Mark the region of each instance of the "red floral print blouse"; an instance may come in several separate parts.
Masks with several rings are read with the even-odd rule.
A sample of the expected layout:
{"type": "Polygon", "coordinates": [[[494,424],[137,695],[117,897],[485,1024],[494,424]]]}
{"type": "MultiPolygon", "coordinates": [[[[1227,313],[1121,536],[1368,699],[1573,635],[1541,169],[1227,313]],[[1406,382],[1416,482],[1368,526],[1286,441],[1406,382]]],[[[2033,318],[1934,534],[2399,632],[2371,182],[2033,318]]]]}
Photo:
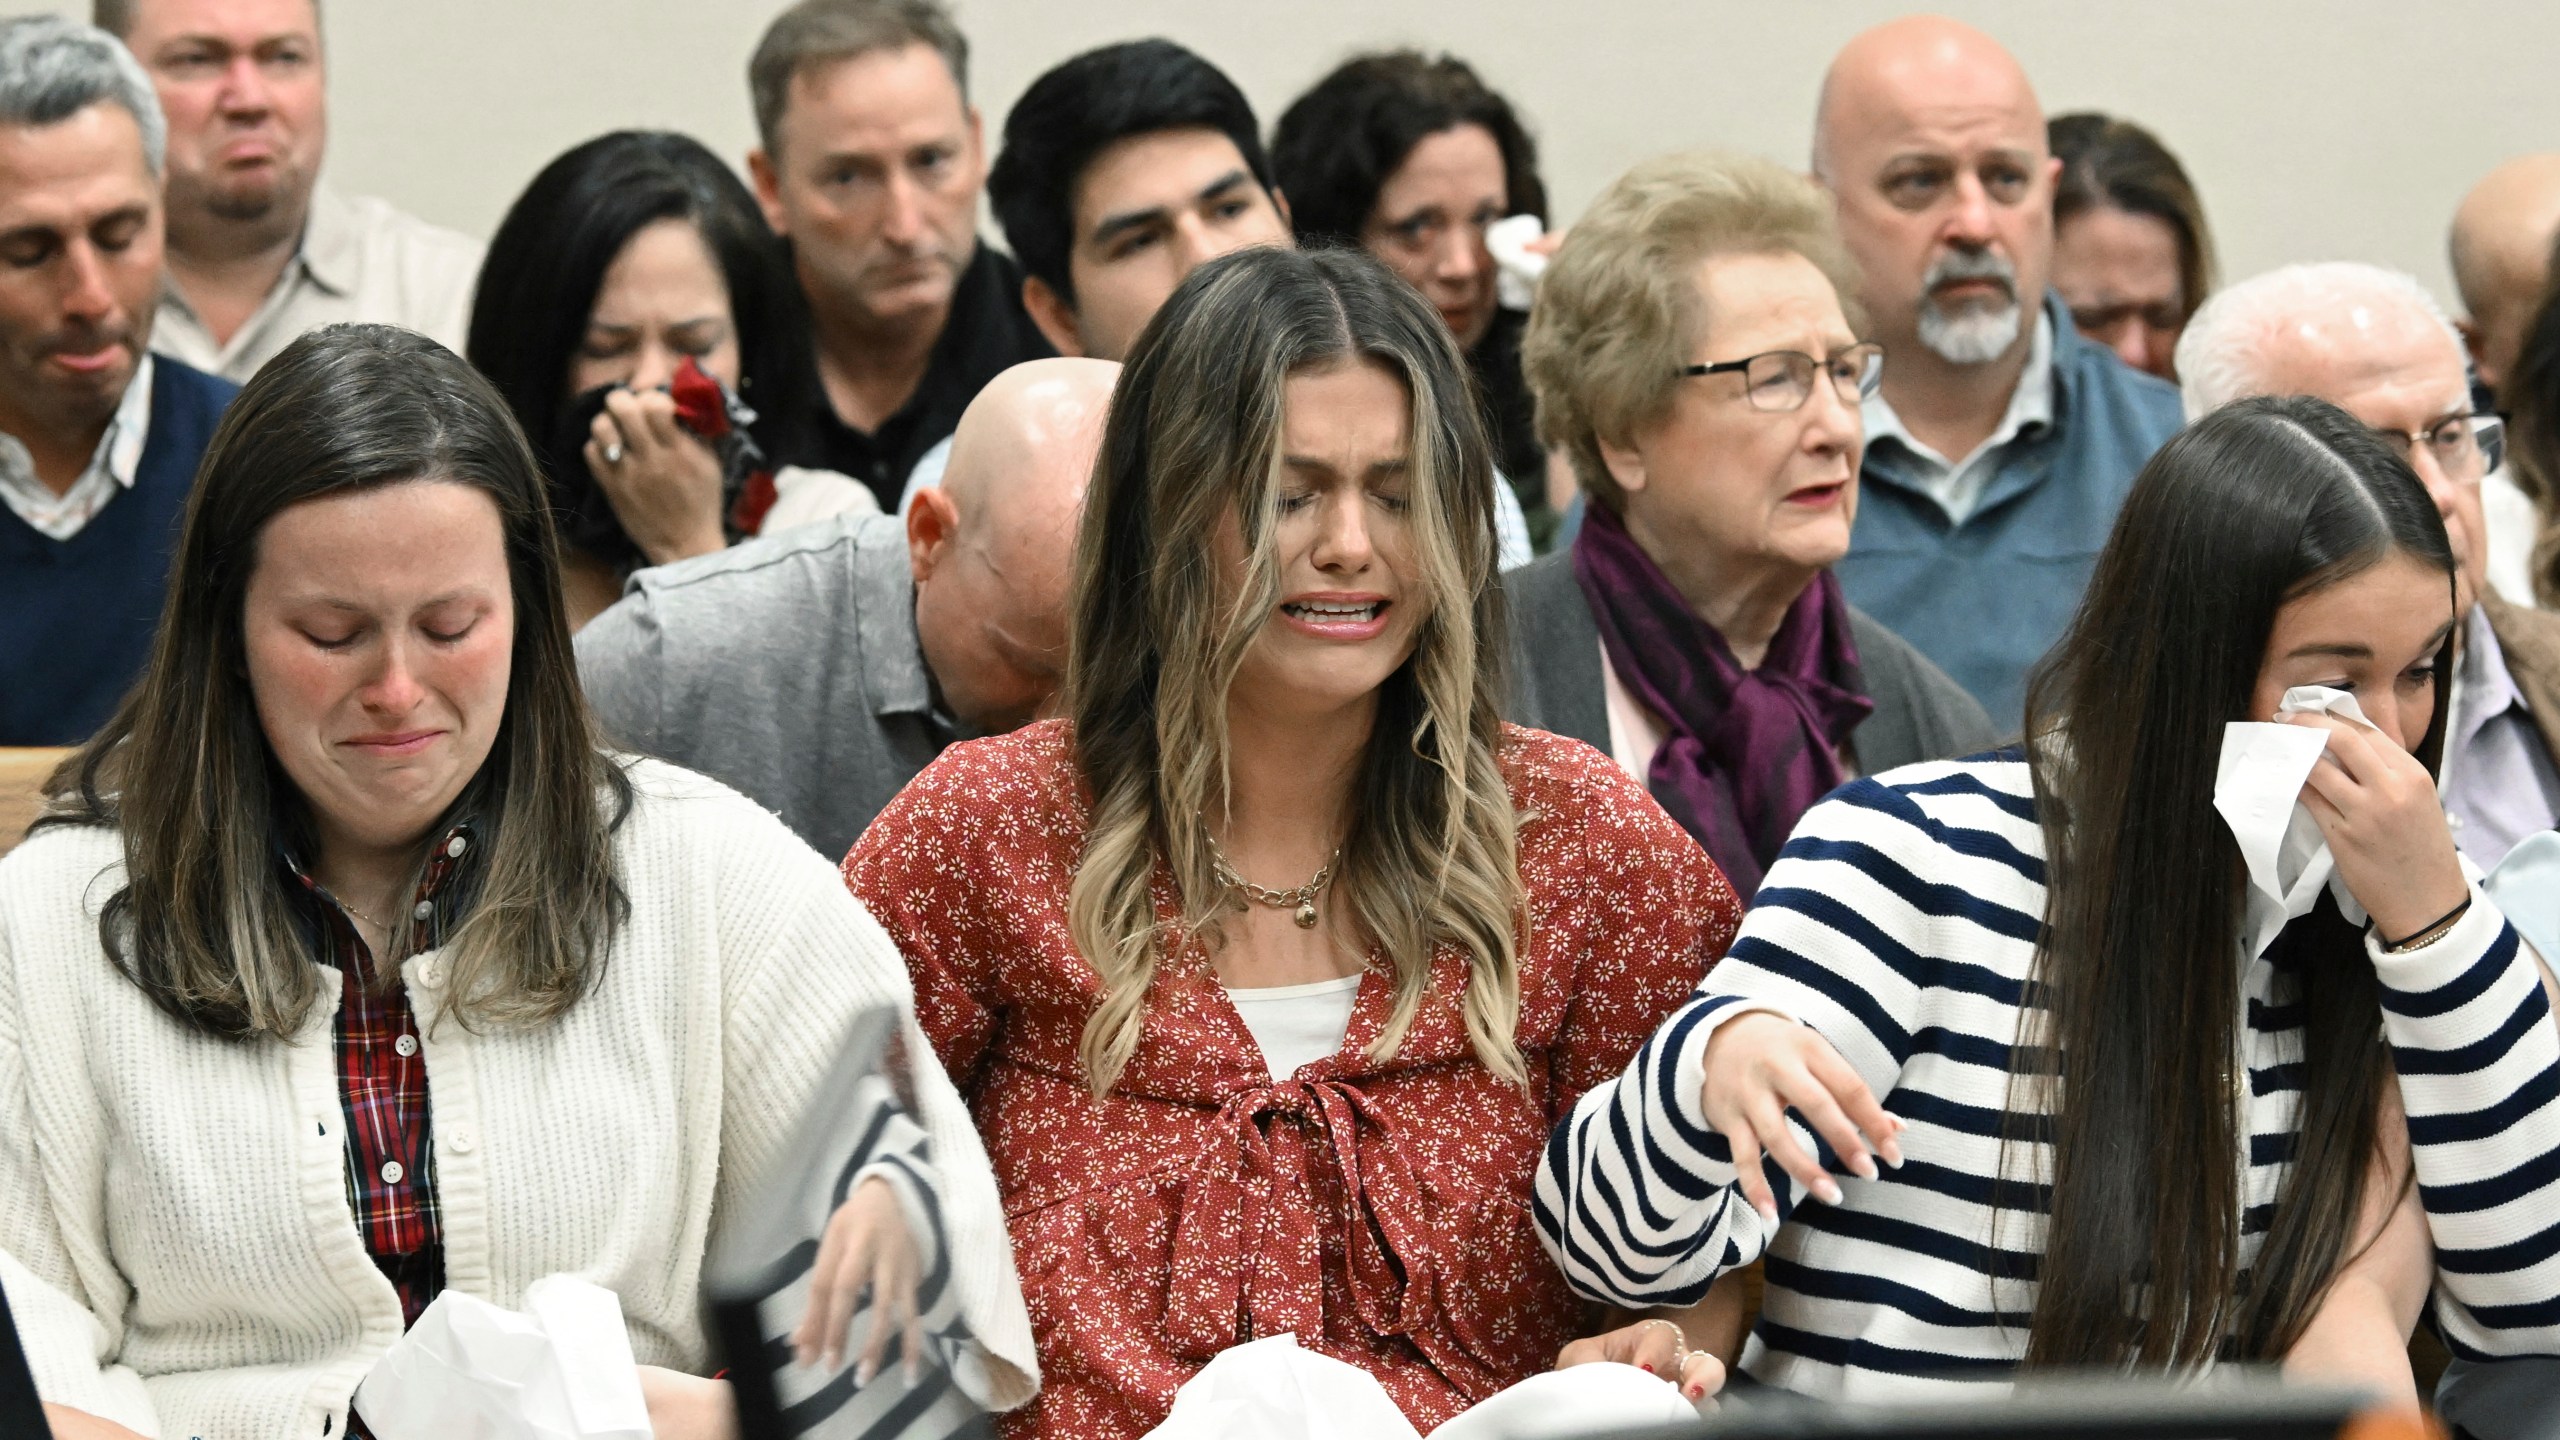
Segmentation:
{"type": "MultiPolygon", "coordinates": [[[[1683,1002],[1738,926],[1739,901],[1703,851],[1607,758],[1577,741],[1506,726],[1501,769],[1520,814],[1519,861],[1532,915],[1520,969],[1526,1092],[1481,1067],[1468,1044],[1459,1002],[1465,962],[1444,947],[1410,1038],[1384,1063],[1364,1056],[1388,1013],[1392,987],[1374,968],[1360,986],[1342,1051],[1277,1081],[1196,944],[1158,963],[1135,1056],[1108,1097],[1092,1097],[1077,1051],[1100,981],[1070,941],[1064,905],[1089,813],[1065,723],[1050,722],[949,748],[871,824],[843,865],[848,884],[897,941],[912,968],[922,1026],[971,1105],[998,1176],[1044,1372],[1040,1397],[1004,1421],[1007,1439],[1139,1437],[1163,1420],[1176,1389],[1222,1348],[1259,1336],[1293,1331],[1302,1345],[1369,1370],[1422,1430],[1549,1365],[1593,1321],[1540,1247],[1529,1213],[1533,1170],[1548,1131],[1587,1087],[1618,1073],[1654,1026],[1683,1002]]],[[[1169,877],[1159,874],[1159,913],[1175,916],[1169,877]]]]}

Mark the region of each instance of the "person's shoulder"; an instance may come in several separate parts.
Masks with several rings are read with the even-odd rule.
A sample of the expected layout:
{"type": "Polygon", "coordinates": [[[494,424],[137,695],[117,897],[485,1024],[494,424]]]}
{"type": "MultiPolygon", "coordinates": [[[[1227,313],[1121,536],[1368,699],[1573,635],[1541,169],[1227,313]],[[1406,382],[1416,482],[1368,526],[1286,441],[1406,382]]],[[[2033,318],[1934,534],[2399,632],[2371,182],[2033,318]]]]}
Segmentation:
{"type": "Polygon", "coordinates": [[[378,197],[345,194],[324,189],[315,195],[315,204],[336,203],[344,219],[361,238],[368,254],[388,255],[402,265],[452,266],[476,271],[486,248],[478,241],[458,231],[429,222],[378,197]]]}
{"type": "Polygon", "coordinates": [[[857,553],[884,549],[905,550],[904,527],[896,518],[872,512],[846,512],[821,521],[796,525],[706,554],[636,571],[632,583],[639,592],[660,595],[690,590],[723,593],[768,583],[848,585],[851,565],[857,553]]]}
{"type": "Polygon", "coordinates": [[[2125,364],[2108,348],[2088,341],[2073,330],[2067,312],[2061,312],[2057,325],[2056,364],[2063,375],[2075,417],[2102,411],[2145,433],[2154,444],[2182,427],[2185,419],[2177,386],[2125,364]]]}
{"type": "MultiPolygon", "coordinates": [[[[1882,823],[1910,827],[1933,839],[1946,840],[1959,831],[2032,829],[2037,822],[2034,780],[2022,746],[2010,746],[1954,759],[1919,762],[1848,780],[1814,808],[1835,817],[1861,815],[1882,823]]],[[[1798,832],[1817,828],[1809,820],[1798,832]]]]}
{"type": "Polygon", "coordinates": [[[1002,734],[961,741],[946,747],[909,788],[969,799],[979,807],[1002,810],[1029,803],[1047,803],[1076,788],[1078,773],[1070,721],[1044,719],[1002,734]]]}
{"type": "Polygon", "coordinates": [[[1499,579],[1515,621],[1522,628],[1541,627],[1579,607],[1587,613],[1587,605],[1573,571],[1571,550],[1563,548],[1504,573],[1499,579]]]}
{"type": "MultiPolygon", "coordinates": [[[[724,783],[700,772],[642,754],[614,753],[607,758],[627,780],[631,799],[615,835],[617,846],[633,857],[671,852],[724,864],[744,862],[753,867],[780,855],[816,854],[769,809],[724,783]]],[[[614,804],[612,796],[604,796],[601,803],[614,804]]]]}
{"type": "Polygon", "coordinates": [[[1508,791],[1525,821],[1548,820],[1568,815],[1582,817],[1607,815],[1635,798],[1652,805],[1651,797],[1612,758],[1582,740],[1505,721],[1501,727],[1495,753],[1508,791]]]}
{"type": "Polygon", "coordinates": [[[195,368],[165,354],[154,352],[152,356],[152,380],[155,408],[164,405],[204,416],[218,416],[238,393],[240,386],[232,381],[195,368]]]}
{"type": "Polygon", "coordinates": [[[1927,656],[1891,628],[1854,605],[1849,609],[1852,633],[1871,696],[1882,703],[1889,698],[1912,715],[1914,733],[1939,728],[1966,751],[1992,746],[2000,730],[1980,702],[1927,656]]]}
{"type": "Polygon", "coordinates": [[[71,923],[94,941],[94,919],[105,902],[120,885],[124,855],[121,831],[105,824],[56,824],[40,827],[0,859],[0,924],[14,931],[29,925],[71,923]]]}

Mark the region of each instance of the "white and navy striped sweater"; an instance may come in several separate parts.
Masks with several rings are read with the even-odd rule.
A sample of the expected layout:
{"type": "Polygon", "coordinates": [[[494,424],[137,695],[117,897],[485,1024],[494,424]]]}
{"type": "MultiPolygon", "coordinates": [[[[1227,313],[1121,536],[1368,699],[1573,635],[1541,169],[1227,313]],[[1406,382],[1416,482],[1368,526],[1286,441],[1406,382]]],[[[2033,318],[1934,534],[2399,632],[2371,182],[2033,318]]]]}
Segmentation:
{"type": "MultiPolygon", "coordinates": [[[[1804,1393],[1852,1398],[1919,1396],[2006,1381],[2025,1344],[2044,1217],[1993,1207],[2012,1054],[2044,902],[2044,848],[2025,764],[2008,755],[1915,766],[1849,784],[1807,813],[1769,873],[1727,957],[1638,1053],[1624,1076],[1589,1091],[1551,1138],[1534,1197],[1540,1232],[1578,1291],[1633,1307],[1694,1304],[1718,1275],[1767,1255],[1767,1301],[1741,1367],[1754,1378],[1804,1393]],[[1831,1162],[1844,1202],[1826,1207],[1768,1164],[1783,1221],[1774,1232],[1739,1194],[1726,1142],[1707,1128],[1700,1105],[1704,1043],[1717,1022],[1759,1003],[1818,1028],[1905,1123],[1903,1166],[1870,1183],[1831,1162]]],[[[2440,941],[2402,956],[2371,950],[2439,1268],[2434,1312],[2458,1355],[2560,1354],[2560,1036],[2531,958],[2493,905],[2476,892],[2466,917],[2440,941]]],[[[2246,971],[2247,1148],[2242,1263],[2253,1260],[2295,1139],[2302,1053],[2298,1010],[2281,1002],[2275,967],[2259,958],[2246,971]]],[[[2039,1145],[2012,1151],[2041,1168],[2050,1155],[2039,1145]]]]}

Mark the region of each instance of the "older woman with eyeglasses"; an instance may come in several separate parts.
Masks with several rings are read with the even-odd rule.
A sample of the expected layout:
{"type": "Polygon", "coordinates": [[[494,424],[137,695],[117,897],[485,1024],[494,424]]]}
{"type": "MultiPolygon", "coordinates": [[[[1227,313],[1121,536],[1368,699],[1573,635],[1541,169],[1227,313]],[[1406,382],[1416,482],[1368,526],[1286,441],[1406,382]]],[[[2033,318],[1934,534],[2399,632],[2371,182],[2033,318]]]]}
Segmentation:
{"type": "Polygon", "coordinates": [[[1872,391],[1884,357],[1860,338],[1843,301],[1856,287],[1828,202],[1811,183],[1762,160],[1686,153],[1646,161],[1617,181],[1572,229],[1544,279],[1523,348],[1543,441],[1568,453],[1588,501],[1574,545],[1509,577],[1517,637],[1513,719],[1591,742],[1647,786],[1747,898],[1804,810],[1849,775],[1988,748],[1998,737],[1981,706],[1903,640],[1847,603],[1829,569],[1847,551],[1858,497],[1862,396],[1872,391]]]}

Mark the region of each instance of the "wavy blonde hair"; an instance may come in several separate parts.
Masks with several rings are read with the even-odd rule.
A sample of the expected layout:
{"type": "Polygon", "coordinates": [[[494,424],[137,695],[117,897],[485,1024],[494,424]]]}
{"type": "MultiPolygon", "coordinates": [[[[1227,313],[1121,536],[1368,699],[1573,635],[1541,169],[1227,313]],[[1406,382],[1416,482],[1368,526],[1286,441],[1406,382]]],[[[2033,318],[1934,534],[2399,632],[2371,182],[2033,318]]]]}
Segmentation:
{"type": "Polygon", "coordinates": [[[1409,530],[1417,563],[1406,603],[1422,612],[1414,653],[1384,684],[1335,884],[1360,929],[1384,954],[1394,988],[1393,1008],[1370,1056],[1391,1058],[1414,1024],[1439,944],[1458,946],[1469,965],[1463,1012],[1473,1051],[1491,1072],[1526,1083],[1514,1036],[1519,1008],[1517,953],[1526,920],[1516,862],[1516,817],[1496,761],[1503,643],[1490,455],[1464,363],[1444,325],[1417,293],[1363,253],[1253,249],[1216,260],[1189,276],[1138,340],[1116,390],[1078,541],[1067,688],[1077,762],[1092,794],[1092,818],[1067,905],[1072,938],[1102,978],[1103,998],[1086,1025],[1080,1053],[1097,1096],[1113,1088],[1136,1050],[1156,963],[1169,946],[1224,943],[1219,923],[1243,906],[1215,877],[1205,819],[1231,798],[1227,690],[1281,592],[1274,539],[1284,387],[1290,376],[1362,360],[1381,363],[1401,378],[1411,403],[1409,530]],[[1182,899],[1179,925],[1160,927],[1151,885],[1161,864],[1182,899]],[[1248,556],[1239,576],[1214,560],[1216,532],[1236,524],[1248,556]]]}

